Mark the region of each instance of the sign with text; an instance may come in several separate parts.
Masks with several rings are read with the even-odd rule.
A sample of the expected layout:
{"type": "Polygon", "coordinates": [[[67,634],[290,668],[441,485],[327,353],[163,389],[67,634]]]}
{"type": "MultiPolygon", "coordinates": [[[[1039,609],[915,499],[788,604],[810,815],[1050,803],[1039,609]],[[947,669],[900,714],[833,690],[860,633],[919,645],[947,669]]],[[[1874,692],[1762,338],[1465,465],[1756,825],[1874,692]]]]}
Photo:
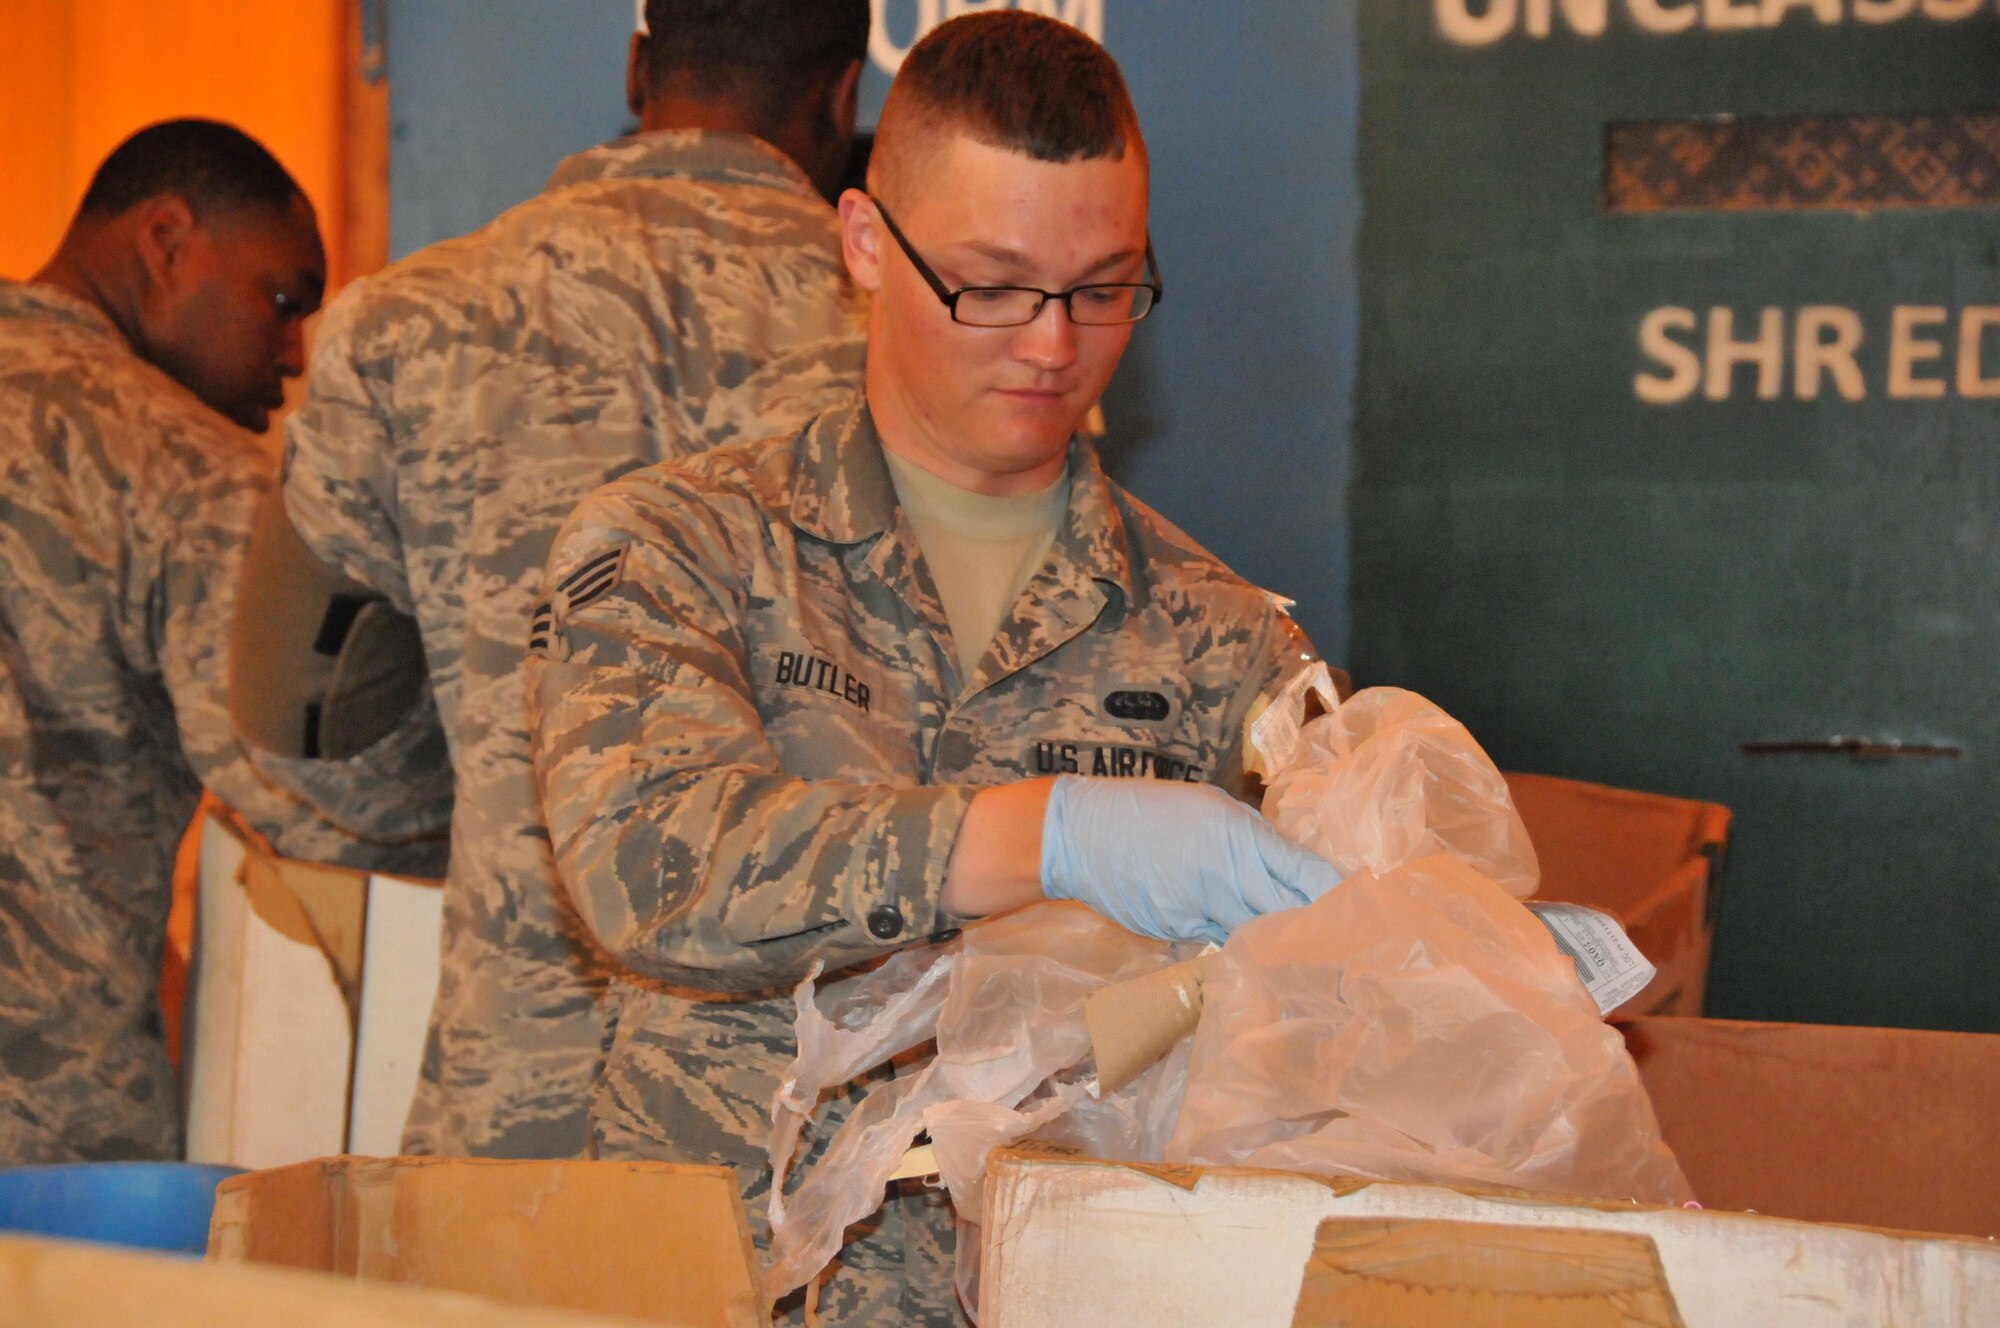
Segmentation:
{"type": "Polygon", "coordinates": [[[1445,39],[1460,46],[1489,46],[1511,37],[1546,38],[1558,30],[1589,38],[1602,37],[1616,21],[1639,33],[1666,36],[1699,31],[1736,33],[1776,28],[1786,24],[1878,26],[1906,22],[1956,23],[2000,8],[1994,0],[1433,0],[1436,28],[1445,39]]]}
{"type": "Polygon", "coordinates": [[[882,72],[893,76],[911,47],[933,28],[960,15],[988,10],[1018,8],[1060,19],[1103,41],[1105,0],[873,0],[869,41],[870,59],[882,72]]]}
{"type": "Polygon", "coordinates": [[[2000,841],[2000,677],[2000,179],[2000,4],[1987,0],[1363,0],[1362,356],[1356,418],[1354,629],[1356,681],[1411,686],[1462,719],[1503,766],[1718,802],[1736,813],[1709,989],[1710,1014],[1752,1019],[2000,1030],[1999,907],[1967,911],[1961,900],[1989,898],[2000,841]]]}

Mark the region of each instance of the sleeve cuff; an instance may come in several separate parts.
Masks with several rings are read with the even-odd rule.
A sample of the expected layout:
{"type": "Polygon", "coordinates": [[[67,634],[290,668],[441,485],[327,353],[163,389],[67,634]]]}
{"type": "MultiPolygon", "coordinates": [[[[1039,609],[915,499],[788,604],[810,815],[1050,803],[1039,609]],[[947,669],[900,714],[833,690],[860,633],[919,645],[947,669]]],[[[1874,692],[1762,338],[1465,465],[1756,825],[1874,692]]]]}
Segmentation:
{"type": "Polygon", "coordinates": [[[939,904],[947,866],[963,820],[977,789],[953,785],[937,785],[901,791],[864,876],[865,884],[851,897],[844,912],[861,933],[887,950],[922,941],[945,939],[958,930],[959,921],[942,911],[939,904]]]}

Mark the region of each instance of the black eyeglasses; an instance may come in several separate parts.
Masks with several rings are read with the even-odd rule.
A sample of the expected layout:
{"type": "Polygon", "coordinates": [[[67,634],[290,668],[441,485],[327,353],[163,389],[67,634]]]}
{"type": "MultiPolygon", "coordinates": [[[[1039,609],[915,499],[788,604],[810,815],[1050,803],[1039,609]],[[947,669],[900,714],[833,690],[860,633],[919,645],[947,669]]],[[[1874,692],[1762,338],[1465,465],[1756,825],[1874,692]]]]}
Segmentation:
{"type": "Polygon", "coordinates": [[[949,288],[911,245],[881,203],[870,196],[887,229],[918,272],[959,324],[991,328],[1025,325],[1035,320],[1050,299],[1063,302],[1071,322],[1082,325],[1123,325],[1143,320],[1163,298],[1163,288],[1150,236],[1145,249],[1148,281],[1141,283],[1103,283],[1083,285],[1061,292],[1010,286],[949,288]]]}

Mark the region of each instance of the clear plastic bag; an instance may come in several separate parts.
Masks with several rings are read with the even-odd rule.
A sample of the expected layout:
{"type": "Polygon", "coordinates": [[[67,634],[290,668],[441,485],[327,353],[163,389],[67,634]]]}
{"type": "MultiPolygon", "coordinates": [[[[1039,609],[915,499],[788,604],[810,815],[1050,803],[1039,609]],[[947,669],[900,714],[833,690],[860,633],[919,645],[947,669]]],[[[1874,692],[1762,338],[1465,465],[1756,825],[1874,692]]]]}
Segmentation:
{"type": "Polygon", "coordinates": [[[1691,1197],[1620,1034],[1605,1024],[1569,960],[1528,910],[1465,862],[1436,854],[1380,875],[1362,872],[1309,907],[1256,919],[1239,928],[1205,975],[1203,1007],[1169,1161],[1242,1165],[1412,1181],[1458,1181],[1594,1197],[1679,1205],[1691,1197]]]}
{"type": "MultiPolygon", "coordinates": [[[[1175,947],[1129,933],[1080,905],[1053,902],[971,926],[952,944],[899,954],[881,967],[814,993],[810,979],[797,992],[799,1054],[773,1105],[771,1239],[764,1281],[772,1300],[809,1281],[838,1252],[846,1227],[875,1211],[906,1150],[920,1131],[930,1134],[940,1174],[962,1219],[979,1210],[987,1154],[1020,1140],[1059,1117],[1084,1109],[1073,1129],[1091,1129],[1108,1147],[1138,1135],[1143,1114],[1133,1101],[1146,1079],[1132,1085],[1118,1105],[1094,1103],[1087,1088],[1091,1050],[1082,1008],[1089,992],[1174,962],[1175,947]],[[866,1094],[796,1189],[786,1194],[787,1175],[820,1095],[934,1038],[935,1056],[866,1094]]],[[[1153,1121],[1154,1147],[1165,1141],[1163,1122],[1153,1121]]]]}
{"type": "Polygon", "coordinates": [[[1294,681],[1252,729],[1266,784],[1265,812],[1283,833],[1331,859],[1349,878],[1317,903],[1241,926],[1208,969],[1198,1031],[1119,1091],[1099,1097],[1084,1007],[1091,993],[1192,957],[1194,950],[1135,937],[1077,904],[1046,904],[968,927],[954,943],[900,954],[879,968],[814,994],[810,980],[797,993],[799,1056],[774,1105],[772,1237],[764,1287],[773,1299],[810,1280],[838,1251],[846,1227],[874,1211],[913,1138],[927,1130],[960,1221],[959,1288],[976,1313],[977,1221],[989,1152],[1033,1136],[1120,1160],[1247,1164],[1411,1180],[1468,1181],[1591,1196],[1679,1203],[1689,1197],[1629,1057],[1547,932],[1520,902],[1538,883],[1535,853],[1498,770],[1465,728],[1418,694],[1392,689],[1366,690],[1337,706],[1322,666],[1294,681]],[[870,1091],[790,1195],[786,1179],[821,1094],[936,1039],[936,1053],[870,1091]],[[1320,694],[1329,712],[1306,720],[1308,692],[1320,694]]]}
{"type": "MultiPolygon", "coordinates": [[[[1261,810],[1287,837],[1319,853],[1347,874],[1387,871],[1441,852],[1461,859],[1516,898],[1531,897],[1539,882],[1538,858],[1501,773],[1465,727],[1423,696],[1399,688],[1369,688],[1297,729],[1295,739],[1266,754],[1266,791],[1261,810]]],[[[1305,674],[1274,703],[1273,720],[1300,713],[1312,674],[1305,674]]]]}

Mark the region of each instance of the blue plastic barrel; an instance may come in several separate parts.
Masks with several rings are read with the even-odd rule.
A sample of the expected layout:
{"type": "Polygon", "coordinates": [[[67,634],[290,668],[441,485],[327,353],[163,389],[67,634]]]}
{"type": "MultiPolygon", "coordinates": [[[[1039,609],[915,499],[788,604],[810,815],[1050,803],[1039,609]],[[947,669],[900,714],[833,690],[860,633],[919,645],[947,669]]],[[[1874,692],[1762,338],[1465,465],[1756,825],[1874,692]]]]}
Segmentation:
{"type": "Polygon", "coordinates": [[[205,1251],[217,1184],[241,1168],[170,1162],[108,1162],[0,1168],[0,1230],[109,1243],[142,1249],[198,1253],[205,1251]]]}

